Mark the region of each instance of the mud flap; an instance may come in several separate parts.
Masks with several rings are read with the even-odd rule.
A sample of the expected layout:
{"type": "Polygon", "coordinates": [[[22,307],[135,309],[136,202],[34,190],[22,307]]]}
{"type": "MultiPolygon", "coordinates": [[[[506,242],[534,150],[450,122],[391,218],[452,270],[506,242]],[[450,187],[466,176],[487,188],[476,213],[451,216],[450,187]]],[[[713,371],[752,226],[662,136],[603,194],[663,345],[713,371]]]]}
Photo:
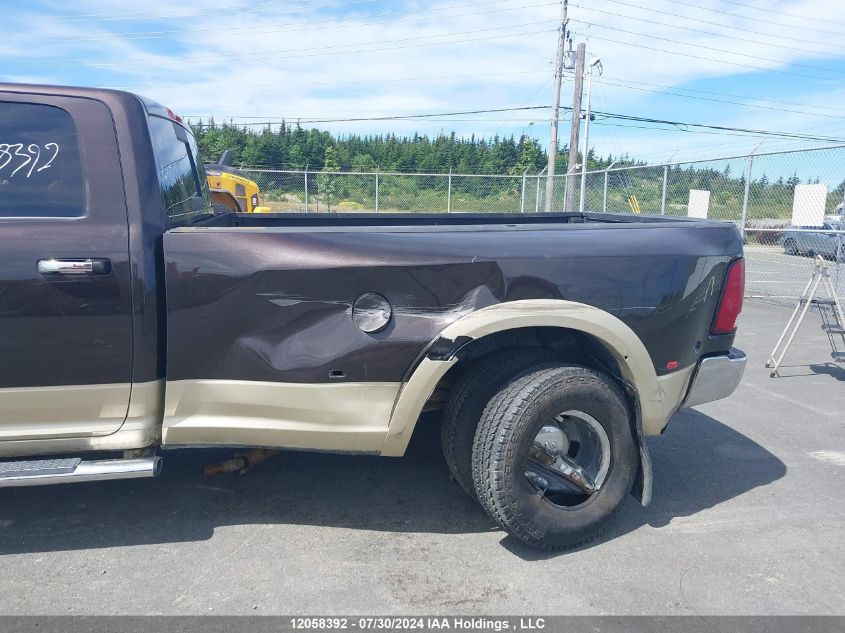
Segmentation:
{"type": "Polygon", "coordinates": [[[640,449],[640,461],[635,480],[631,493],[644,507],[650,505],[652,494],[652,465],[648,448],[640,435],[639,439],[640,449]]]}
{"type": "Polygon", "coordinates": [[[635,426],[636,436],[639,446],[639,452],[640,458],[638,467],[631,493],[640,503],[643,507],[650,505],[652,494],[652,485],[653,481],[652,464],[649,451],[644,436],[642,428],[642,417],[638,401],[635,397],[636,407],[636,421],[635,426]]]}

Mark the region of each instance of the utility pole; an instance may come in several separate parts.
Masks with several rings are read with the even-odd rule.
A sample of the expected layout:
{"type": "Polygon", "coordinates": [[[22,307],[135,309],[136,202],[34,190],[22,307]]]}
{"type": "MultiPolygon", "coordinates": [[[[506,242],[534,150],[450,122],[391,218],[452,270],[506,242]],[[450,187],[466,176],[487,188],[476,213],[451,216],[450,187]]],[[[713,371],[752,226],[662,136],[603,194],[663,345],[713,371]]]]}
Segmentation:
{"type": "Polygon", "coordinates": [[[562,0],[557,53],[555,67],[553,99],[551,119],[551,127],[546,185],[545,212],[551,211],[554,188],[554,178],[556,158],[558,147],[558,129],[560,105],[560,96],[563,73],[563,66],[566,32],[568,0],[562,0]]]}
{"type": "Polygon", "coordinates": [[[589,136],[591,109],[592,82],[594,70],[597,66],[601,72],[601,62],[599,58],[593,58],[589,64],[587,96],[585,119],[584,149],[582,154],[581,173],[580,199],[579,204],[579,212],[583,214],[585,209],[586,179],[586,174],[588,166],[589,142],[589,136]]]}
{"type": "Polygon", "coordinates": [[[566,197],[564,205],[564,212],[572,211],[574,200],[576,178],[574,168],[578,161],[580,122],[586,52],[586,43],[579,43],[577,49],[574,89],[569,147],[569,155],[567,169],[567,176],[566,197]]]}

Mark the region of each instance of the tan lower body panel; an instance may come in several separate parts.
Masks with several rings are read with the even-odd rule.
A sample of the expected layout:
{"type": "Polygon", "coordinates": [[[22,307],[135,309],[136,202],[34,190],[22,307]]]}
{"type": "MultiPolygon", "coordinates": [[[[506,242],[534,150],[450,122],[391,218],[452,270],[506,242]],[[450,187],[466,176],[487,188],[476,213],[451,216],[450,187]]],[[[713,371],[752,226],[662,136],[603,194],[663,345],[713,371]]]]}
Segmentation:
{"type": "Polygon", "coordinates": [[[40,387],[8,388],[0,389],[0,440],[33,440],[63,437],[104,435],[115,432],[123,423],[126,417],[131,388],[131,383],[117,384],[53,386],[40,387]]]}
{"type": "Polygon", "coordinates": [[[658,378],[658,384],[662,394],[662,400],[664,411],[664,416],[662,424],[651,424],[643,429],[645,435],[659,435],[667,425],[670,419],[679,409],[687,393],[695,365],[688,367],[658,378]]]}
{"type": "Polygon", "coordinates": [[[397,383],[361,383],[309,384],[223,380],[185,380],[168,382],[166,389],[163,445],[235,445],[268,446],[334,451],[378,453],[382,448],[389,424],[392,409],[401,385],[397,383]]]}
{"type": "Polygon", "coordinates": [[[0,429],[4,431],[0,445],[0,456],[6,457],[94,451],[108,451],[147,447],[158,443],[164,398],[164,380],[158,380],[130,385],[108,385],[53,387],[34,389],[24,397],[18,396],[15,402],[17,409],[7,408],[3,395],[4,390],[0,390],[0,429]],[[27,404],[33,405],[25,427],[20,427],[21,435],[14,435],[10,430],[14,427],[4,421],[18,419],[14,413],[27,404]],[[44,412],[51,409],[54,416],[62,415],[61,422],[47,422],[44,412]],[[123,400],[122,415],[117,413],[117,394],[125,394],[129,401],[123,400]],[[53,406],[45,408],[45,401],[36,400],[38,391],[53,406]],[[97,415],[107,415],[105,424],[98,422],[97,415]],[[43,429],[35,429],[36,423],[45,425],[43,429]]]}

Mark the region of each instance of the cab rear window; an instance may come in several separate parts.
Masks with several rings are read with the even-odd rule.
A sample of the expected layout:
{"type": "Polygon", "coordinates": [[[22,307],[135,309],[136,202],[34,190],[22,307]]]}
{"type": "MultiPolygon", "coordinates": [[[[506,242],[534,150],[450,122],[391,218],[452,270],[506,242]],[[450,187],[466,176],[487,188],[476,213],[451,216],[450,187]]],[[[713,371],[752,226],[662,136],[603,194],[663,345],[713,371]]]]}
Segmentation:
{"type": "Polygon", "coordinates": [[[71,114],[57,107],[38,104],[0,102],[0,217],[77,217],[83,215],[85,207],[84,187],[76,129],[71,114]]]}
{"type": "Polygon", "coordinates": [[[187,226],[212,213],[212,206],[206,176],[198,156],[198,152],[194,137],[184,128],[171,120],[151,114],[149,118],[149,126],[163,199],[167,228],[179,226],[187,226]]]}

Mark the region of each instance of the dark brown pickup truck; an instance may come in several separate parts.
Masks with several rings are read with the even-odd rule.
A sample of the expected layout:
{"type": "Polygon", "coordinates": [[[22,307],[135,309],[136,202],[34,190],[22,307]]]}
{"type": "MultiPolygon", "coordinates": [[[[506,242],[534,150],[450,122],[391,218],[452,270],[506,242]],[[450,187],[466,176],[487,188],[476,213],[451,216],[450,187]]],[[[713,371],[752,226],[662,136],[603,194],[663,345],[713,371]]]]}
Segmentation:
{"type": "Polygon", "coordinates": [[[728,396],[740,381],[746,357],[732,346],[745,280],[741,237],[733,224],[685,219],[562,212],[542,215],[280,215],[214,214],[196,145],[190,130],[169,109],[131,94],[116,91],[0,84],[0,457],[0,487],[150,476],[160,469],[159,449],[210,445],[288,448],[402,456],[423,410],[440,410],[444,456],[454,478],[507,532],[537,547],[565,549],[593,537],[631,490],[646,504],[650,496],[650,464],[643,436],[660,434],[677,409],[728,396]]]}

